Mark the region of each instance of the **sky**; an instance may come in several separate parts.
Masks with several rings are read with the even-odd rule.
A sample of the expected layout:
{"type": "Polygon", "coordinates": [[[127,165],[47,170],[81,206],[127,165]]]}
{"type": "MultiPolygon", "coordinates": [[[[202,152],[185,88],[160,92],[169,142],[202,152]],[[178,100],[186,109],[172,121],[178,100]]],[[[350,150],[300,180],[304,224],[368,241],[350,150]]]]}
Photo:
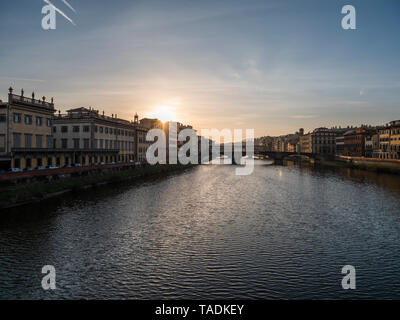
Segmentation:
{"type": "Polygon", "coordinates": [[[37,96],[54,97],[57,109],[63,111],[77,107],[93,107],[108,114],[131,120],[136,112],[141,117],[171,118],[192,125],[197,129],[208,128],[255,129],[256,136],[285,134],[297,131],[301,127],[308,131],[321,126],[329,127],[368,124],[383,124],[400,118],[400,0],[211,0],[66,0],[50,1],[72,20],[74,25],[58,13],[55,30],[43,30],[41,26],[43,0],[0,1],[0,99],[6,100],[8,87],[12,86],[18,93],[23,87],[27,96],[34,90],[37,96]],[[344,30],[341,26],[342,6],[352,4],[356,10],[356,30],[344,30]]]}

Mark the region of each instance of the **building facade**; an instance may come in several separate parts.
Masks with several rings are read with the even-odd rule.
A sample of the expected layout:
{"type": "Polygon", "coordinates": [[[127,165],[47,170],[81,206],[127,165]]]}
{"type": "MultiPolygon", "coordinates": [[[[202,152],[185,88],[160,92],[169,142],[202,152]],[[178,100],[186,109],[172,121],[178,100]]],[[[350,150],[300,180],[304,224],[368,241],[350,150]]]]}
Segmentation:
{"type": "Polygon", "coordinates": [[[99,111],[89,108],[75,108],[67,111],[67,114],[60,114],[54,118],[53,132],[54,140],[54,148],[66,153],[61,162],[61,166],[73,164],[87,165],[103,163],[124,162],[135,161],[137,157],[136,148],[136,127],[133,122],[117,118],[116,115],[108,116],[99,113],[99,111]]]}
{"type": "Polygon", "coordinates": [[[312,153],[315,154],[330,155],[334,155],[336,151],[336,132],[327,128],[321,127],[323,128],[318,128],[313,131],[311,135],[312,135],[312,153]]]}
{"type": "Polygon", "coordinates": [[[33,92],[31,98],[24,96],[24,92],[22,89],[20,95],[13,94],[13,90],[10,86],[8,97],[8,103],[0,103],[0,166],[1,170],[19,169],[33,169],[53,165],[57,156],[53,151],[52,124],[52,119],[55,111],[53,99],[48,103],[43,96],[41,101],[36,99],[33,92]]]}
{"type": "Polygon", "coordinates": [[[313,149],[312,146],[312,134],[310,133],[306,133],[308,134],[304,134],[299,137],[299,148],[301,153],[309,153],[311,154],[313,149]]]}
{"type": "Polygon", "coordinates": [[[374,154],[379,158],[384,159],[400,159],[400,120],[396,120],[390,122],[384,127],[378,129],[379,139],[379,149],[374,154]]]}
{"type": "Polygon", "coordinates": [[[372,137],[377,133],[375,128],[370,128],[362,127],[351,130],[347,131],[344,135],[344,155],[347,156],[359,157],[372,156],[373,152],[373,142],[372,137]],[[366,144],[368,141],[368,148],[366,148],[366,144]]]}

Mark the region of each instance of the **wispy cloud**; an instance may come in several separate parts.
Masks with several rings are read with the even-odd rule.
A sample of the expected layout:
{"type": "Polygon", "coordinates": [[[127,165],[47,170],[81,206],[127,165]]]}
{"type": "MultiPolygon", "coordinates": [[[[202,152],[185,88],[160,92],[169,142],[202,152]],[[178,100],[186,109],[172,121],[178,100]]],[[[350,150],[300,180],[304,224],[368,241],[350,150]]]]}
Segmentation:
{"type": "Polygon", "coordinates": [[[294,115],[290,116],[290,118],[297,119],[312,119],[317,117],[317,115],[304,115],[300,114],[298,115],[294,115]]]}
{"type": "Polygon", "coordinates": [[[53,4],[48,0],[42,0],[46,3],[54,8],[54,10],[55,10],[59,13],[72,24],[75,26],[76,26],[76,25],[72,19],[67,16],[64,12],[59,9],[53,4]]]}
{"type": "Polygon", "coordinates": [[[45,82],[45,80],[37,79],[22,78],[10,77],[0,77],[0,79],[11,80],[15,81],[19,81],[36,82],[45,82]]]}

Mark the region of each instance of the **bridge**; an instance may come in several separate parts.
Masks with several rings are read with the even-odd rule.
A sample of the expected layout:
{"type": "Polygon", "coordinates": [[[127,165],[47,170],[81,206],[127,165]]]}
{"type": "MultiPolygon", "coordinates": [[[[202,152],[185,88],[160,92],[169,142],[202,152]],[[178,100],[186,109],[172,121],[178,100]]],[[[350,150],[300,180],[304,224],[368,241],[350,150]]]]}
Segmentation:
{"type": "Polygon", "coordinates": [[[254,155],[262,156],[267,157],[270,159],[277,160],[282,160],[286,158],[300,156],[304,156],[310,158],[316,158],[316,154],[309,153],[295,152],[291,152],[271,151],[266,151],[254,150],[254,155]]]}
{"type": "MultiPolygon", "coordinates": [[[[265,146],[254,146],[254,156],[256,156],[272,160],[276,163],[282,163],[283,160],[288,159],[293,159],[301,157],[305,157],[316,160],[332,160],[334,157],[334,155],[328,154],[318,154],[303,152],[276,151],[266,150],[265,146]]],[[[216,147],[219,148],[219,156],[225,156],[224,144],[222,144],[216,147]]],[[[229,154],[226,155],[230,158],[233,159],[232,163],[235,164],[234,153],[234,146],[231,146],[231,150],[229,154]]],[[[242,145],[242,156],[246,156],[246,147],[244,143],[242,145]]],[[[210,146],[209,151],[209,159],[213,159],[212,149],[210,146]]]]}

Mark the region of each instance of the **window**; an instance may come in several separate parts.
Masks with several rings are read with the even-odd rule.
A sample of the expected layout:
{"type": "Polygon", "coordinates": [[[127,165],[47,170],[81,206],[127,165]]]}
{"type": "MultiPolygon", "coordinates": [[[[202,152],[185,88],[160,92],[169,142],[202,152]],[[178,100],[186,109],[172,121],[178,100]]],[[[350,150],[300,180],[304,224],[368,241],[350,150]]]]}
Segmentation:
{"type": "Polygon", "coordinates": [[[74,149],[79,149],[80,147],[80,143],[79,139],[75,138],[74,140],[73,138],[74,145],[74,149]]]}
{"type": "Polygon", "coordinates": [[[32,146],[32,135],[30,134],[25,134],[25,148],[31,148],[32,146]]]}
{"type": "Polygon", "coordinates": [[[53,127],[52,130],[55,134],[57,131],[57,127],[53,127]]]}
{"type": "Polygon", "coordinates": [[[83,132],[90,132],[90,127],[88,126],[84,126],[83,128],[83,132]]]}
{"type": "Polygon", "coordinates": [[[14,168],[20,168],[20,159],[14,159],[14,168]]]}
{"type": "Polygon", "coordinates": [[[48,157],[47,160],[47,164],[48,166],[52,166],[52,164],[53,162],[51,157],[48,157]]]}
{"type": "Polygon", "coordinates": [[[42,142],[43,138],[42,135],[36,135],[36,148],[42,148],[42,142]]]}
{"type": "Polygon", "coordinates": [[[99,127],[99,132],[102,133],[103,133],[103,127],[99,127]]]}
{"type": "Polygon", "coordinates": [[[61,139],[62,147],[62,149],[67,149],[68,147],[68,139],[61,139]]]}
{"type": "Polygon", "coordinates": [[[47,127],[51,127],[52,126],[52,122],[51,119],[47,118],[46,121],[46,123],[47,127]]]}
{"type": "Polygon", "coordinates": [[[108,128],[106,127],[105,129],[105,133],[108,134],[108,128]]]}
{"type": "Polygon", "coordinates": [[[6,122],[6,115],[4,114],[0,114],[0,122],[6,122]]]}
{"type": "Polygon", "coordinates": [[[46,137],[47,141],[47,148],[53,148],[52,142],[53,140],[52,141],[52,136],[48,136],[46,137]]]}
{"type": "Polygon", "coordinates": [[[80,127],[78,126],[73,126],[73,132],[79,132],[80,131],[80,127]]]}
{"type": "Polygon", "coordinates": [[[62,134],[63,133],[67,133],[68,131],[68,126],[62,126],[61,129],[62,134]]]}
{"type": "Polygon", "coordinates": [[[14,142],[13,144],[14,148],[20,148],[21,146],[21,134],[17,133],[14,133],[13,136],[13,142],[14,142]]]}
{"type": "Polygon", "coordinates": [[[98,140],[100,141],[100,147],[99,145],[100,149],[103,149],[104,145],[104,140],[102,139],[98,140]]]}
{"type": "Polygon", "coordinates": [[[0,134],[0,152],[5,152],[5,134],[0,134]]]}
{"type": "Polygon", "coordinates": [[[27,125],[31,125],[32,123],[32,116],[30,115],[25,115],[25,124],[27,125]]]}
{"type": "Polygon", "coordinates": [[[14,123],[21,123],[21,114],[15,113],[14,112],[13,117],[14,123]]]}
{"type": "Polygon", "coordinates": [[[36,125],[38,126],[42,126],[42,117],[36,117],[36,125]]]}
{"type": "Polygon", "coordinates": [[[84,149],[89,149],[89,139],[84,139],[84,149]]]}

